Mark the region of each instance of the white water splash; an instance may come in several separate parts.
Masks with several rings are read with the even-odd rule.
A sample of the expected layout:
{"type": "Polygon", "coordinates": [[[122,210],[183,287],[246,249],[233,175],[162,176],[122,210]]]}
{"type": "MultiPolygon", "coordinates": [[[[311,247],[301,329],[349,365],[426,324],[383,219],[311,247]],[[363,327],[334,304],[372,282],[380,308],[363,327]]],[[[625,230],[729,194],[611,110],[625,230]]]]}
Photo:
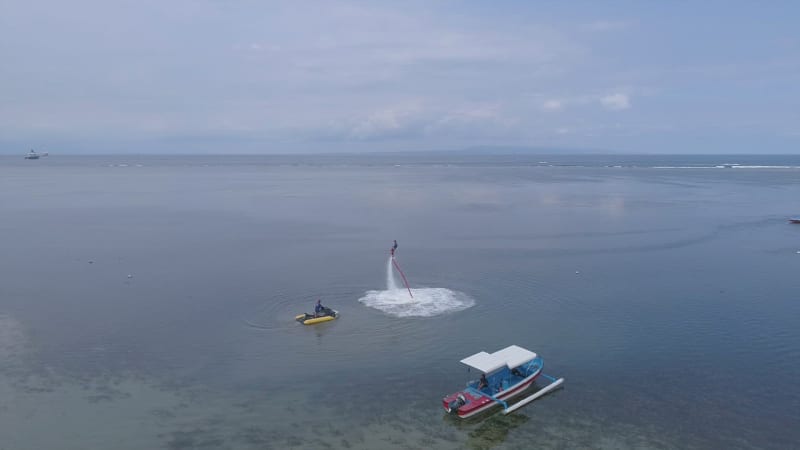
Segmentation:
{"type": "Polygon", "coordinates": [[[387,289],[391,291],[392,290],[396,290],[397,288],[396,284],[394,279],[393,270],[392,258],[390,257],[387,262],[387,289]]]}
{"type": "Polygon", "coordinates": [[[380,291],[376,290],[368,291],[358,301],[368,306],[397,317],[429,317],[441,314],[464,310],[474,305],[475,301],[467,295],[463,293],[444,288],[422,288],[412,289],[413,299],[405,288],[398,288],[394,278],[394,269],[391,256],[387,263],[387,290],[380,291]]]}
{"type": "Polygon", "coordinates": [[[405,289],[398,289],[378,291],[367,291],[359,301],[365,305],[379,310],[396,317],[429,317],[441,314],[464,310],[474,305],[475,301],[466,294],[444,288],[420,288],[412,290],[414,297],[410,297],[405,289]]]}

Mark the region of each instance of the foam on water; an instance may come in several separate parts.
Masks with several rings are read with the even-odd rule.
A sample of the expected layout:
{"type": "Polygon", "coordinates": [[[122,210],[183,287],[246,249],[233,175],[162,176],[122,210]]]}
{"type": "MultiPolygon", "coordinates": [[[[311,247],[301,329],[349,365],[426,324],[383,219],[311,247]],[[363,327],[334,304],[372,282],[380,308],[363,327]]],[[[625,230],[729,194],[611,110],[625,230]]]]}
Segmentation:
{"type": "Polygon", "coordinates": [[[410,297],[407,290],[403,289],[377,290],[367,291],[359,301],[367,306],[374,308],[396,317],[430,317],[442,314],[464,310],[474,305],[475,301],[470,297],[463,293],[444,288],[419,288],[412,290],[414,297],[410,297]]]}
{"type": "Polygon", "coordinates": [[[708,165],[686,166],[652,166],[653,169],[800,169],[800,166],[792,165],[752,165],[730,164],[724,164],[720,165],[708,165]]]}
{"type": "Polygon", "coordinates": [[[387,290],[375,290],[367,291],[359,301],[367,306],[380,310],[390,315],[398,317],[430,317],[445,313],[460,311],[469,308],[475,304],[474,300],[467,295],[463,293],[444,288],[424,288],[412,289],[413,299],[405,288],[398,288],[394,278],[394,270],[391,256],[387,262],[387,290]]]}

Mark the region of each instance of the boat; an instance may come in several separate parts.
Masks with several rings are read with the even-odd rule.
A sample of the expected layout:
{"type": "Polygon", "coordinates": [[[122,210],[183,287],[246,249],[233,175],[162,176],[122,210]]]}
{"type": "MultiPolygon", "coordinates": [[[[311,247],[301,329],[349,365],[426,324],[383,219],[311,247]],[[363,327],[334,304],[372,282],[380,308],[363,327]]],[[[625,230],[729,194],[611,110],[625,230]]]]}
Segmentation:
{"type": "Polygon", "coordinates": [[[800,224],[800,217],[793,217],[789,219],[790,224],[791,223],[800,224]]]}
{"type": "Polygon", "coordinates": [[[307,325],[312,325],[320,323],[334,320],[339,317],[338,311],[325,307],[321,315],[317,315],[306,313],[295,316],[295,320],[302,324],[307,325]]]}
{"type": "Polygon", "coordinates": [[[41,156],[37,153],[36,153],[32,148],[29,153],[26,156],[25,154],[25,159],[30,159],[32,160],[41,158],[39,157],[41,156]]]}
{"type": "Polygon", "coordinates": [[[507,414],[553,390],[563,383],[563,378],[558,379],[542,373],[543,359],[535,353],[515,344],[492,353],[482,351],[461,360],[460,362],[484,374],[487,386],[481,386],[481,380],[467,381],[466,388],[442,398],[445,411],[460,418],[468,418],[487,411],[498,405],[503,406],[503,413],[507,414]],[[550,384],[532,395],[509,407],[507,401],[523,393],[540,376],[550,380],[550,384]]]}

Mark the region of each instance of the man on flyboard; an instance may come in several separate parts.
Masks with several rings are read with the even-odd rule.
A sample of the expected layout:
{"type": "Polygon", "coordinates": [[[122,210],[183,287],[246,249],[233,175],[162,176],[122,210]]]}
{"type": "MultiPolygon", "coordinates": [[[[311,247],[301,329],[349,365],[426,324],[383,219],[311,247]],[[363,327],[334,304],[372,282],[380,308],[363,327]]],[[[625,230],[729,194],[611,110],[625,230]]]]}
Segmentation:
{"type": "Polygon", "coordinates": [[[390,253],[393,258],[394,256],[395,250],[397,249],[398,245],[396,240],[394,240],[394,243],[390,250],[390,253]]]}

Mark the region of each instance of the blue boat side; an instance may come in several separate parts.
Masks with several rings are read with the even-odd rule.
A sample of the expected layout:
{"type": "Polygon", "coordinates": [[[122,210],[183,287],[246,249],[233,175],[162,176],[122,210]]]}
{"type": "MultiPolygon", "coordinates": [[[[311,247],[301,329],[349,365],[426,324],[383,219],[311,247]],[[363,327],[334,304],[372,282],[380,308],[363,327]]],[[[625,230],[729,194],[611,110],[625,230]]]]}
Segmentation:
{"type": "Polygon", "coordinates": [[[479,380],[472,380],[467,383],[467,388],[479,392],[483,395],[491,397],[495,394],[506,390],[519,383],[526,378],[540,370],[543,366],[543,361],[541,357],[537,356],[536,358],[518,367],[509,369],[505,367],[491,374],[487,374],[488,387],[481,390],[478,389],[479,380]]]}

